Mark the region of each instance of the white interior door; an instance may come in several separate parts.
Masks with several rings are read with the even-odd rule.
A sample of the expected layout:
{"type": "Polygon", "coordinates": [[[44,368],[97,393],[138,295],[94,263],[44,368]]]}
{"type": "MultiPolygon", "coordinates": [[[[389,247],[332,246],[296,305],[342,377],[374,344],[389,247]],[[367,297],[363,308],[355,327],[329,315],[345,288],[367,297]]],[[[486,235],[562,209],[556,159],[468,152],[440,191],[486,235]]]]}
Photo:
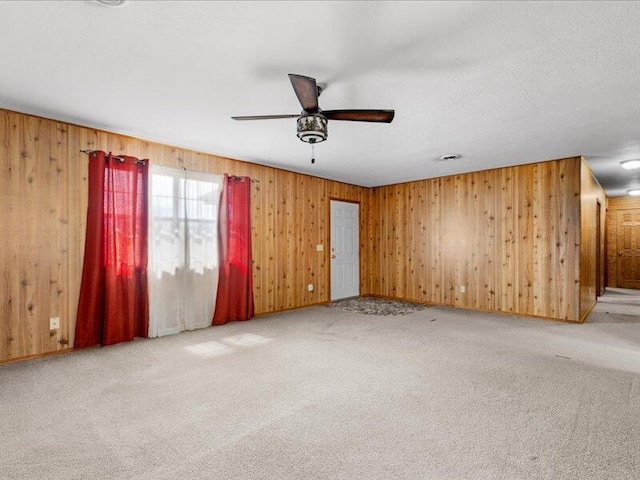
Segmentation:
{"type": "Polygon", "coordinates": [[[330,204],[331,218],[331,300],[359,296],[360,291],[359,286],[359,204],[332,200],[330,204]]]}

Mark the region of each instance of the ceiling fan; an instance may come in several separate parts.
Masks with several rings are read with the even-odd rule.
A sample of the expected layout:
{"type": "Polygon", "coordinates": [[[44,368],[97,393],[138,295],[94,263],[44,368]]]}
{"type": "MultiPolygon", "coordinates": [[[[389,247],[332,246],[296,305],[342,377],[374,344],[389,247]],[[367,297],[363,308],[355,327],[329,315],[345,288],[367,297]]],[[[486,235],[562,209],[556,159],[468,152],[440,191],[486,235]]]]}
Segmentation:
{"type": "Polygon", "coordinates": [[[300,114],[265,115],[257,116],[233,116],[233,120],[257,120],[291,118],[297,118],[297,136],[304,142],[312,144],[318,143],[326,140],[328,135],[327,124],[329,120],[390,123],[394,117],[394,110],[351,109],[335,110],[320,110],[318,103],[318,98],[322,92],[322,88],[317,85],[315,78],[294,74],[289,74],[290,80],[297,97],[303,109],[300,114]]]}

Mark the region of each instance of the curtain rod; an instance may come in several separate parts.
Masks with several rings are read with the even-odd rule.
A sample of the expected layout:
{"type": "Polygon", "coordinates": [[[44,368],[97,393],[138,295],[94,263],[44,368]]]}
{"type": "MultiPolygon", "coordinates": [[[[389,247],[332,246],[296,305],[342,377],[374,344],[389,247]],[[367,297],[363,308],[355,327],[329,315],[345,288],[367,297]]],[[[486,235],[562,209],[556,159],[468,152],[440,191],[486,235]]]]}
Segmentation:
{"type": "MultiPolygon", "coordinates": [[[[93,154],[96,150],[80,150],[80,152],[89,155],[93,154]]],[[[148,163],[148,159],[139,159],[135,162],[144,165],[146,161],[148,163]]],[[[124,158],[118,156],[112,155],[112,157],[120,161],[120,162],[124,162],[124,158]]],[[[249,177],[248,177],[251,182],[254,183],[260,183],[260,180],[249,177]]],[[[187,171],[187,168],[183,166],[183,170],[187,171]]]]}
{"type": "MultiPolygon", "coordinates": [[[[250,182],[253,183],[260,183],[260,180],[249,177],[246,178],[249,178],[250,182]]],[[[234,176],[236,175],[231,175],[234,176]]]]}
{"type": "MultiPolygon", "coordinates": [[[[145,165],[148,160],[149,159],[136,159],[136,164],[138,164],[145,165]]],[[[90,155],[97,151],[94,150],[80,150],[81,153],[86,153],[84,154],[90,155]]],[[[113,156],[111,157],[116,159],[122,163],[126,160],[122,157],[114,155],[110,155],[113,156]]]]}
{"type": "MultiPolygon", "coordinates": [[[[260,183],[260,180],[252,178],[247,176],[251,182],[252,183],[260,183]]],[[[183,166],[182,168],[184,171],[188,171],[186,167],[183,166]]],[[[228,175],[231,177],[241,177],[234,175],[228,175]]]]}

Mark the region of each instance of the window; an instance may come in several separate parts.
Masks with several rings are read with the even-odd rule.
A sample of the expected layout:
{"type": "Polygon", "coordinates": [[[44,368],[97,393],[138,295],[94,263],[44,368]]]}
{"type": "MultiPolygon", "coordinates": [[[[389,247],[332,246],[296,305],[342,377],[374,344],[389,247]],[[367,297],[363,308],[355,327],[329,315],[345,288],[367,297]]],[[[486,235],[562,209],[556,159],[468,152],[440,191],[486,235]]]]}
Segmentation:
{"type": "Polygon", "coordinates": [[[150,336],[160,336],[210,326],[213,314],[218,278],[218,211],[223,180],[222,176],[187,171],[151,165],[149,241],[150,336]]]}

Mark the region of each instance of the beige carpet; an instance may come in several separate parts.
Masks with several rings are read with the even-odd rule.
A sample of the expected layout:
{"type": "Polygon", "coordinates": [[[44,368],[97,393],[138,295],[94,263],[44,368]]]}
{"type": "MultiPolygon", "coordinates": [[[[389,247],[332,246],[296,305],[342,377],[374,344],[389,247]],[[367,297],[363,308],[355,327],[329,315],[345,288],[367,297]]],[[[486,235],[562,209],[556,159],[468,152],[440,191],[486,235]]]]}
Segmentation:
{"type": "Polygon", "coordinates": [[[320,306],[183,334],[0,367],[0,479],[221,479],[414,479],[495,480],[640,479],[640,317],[595,311],[584,326],[434,307],[402,316],[364,315],[320,306]]]}
{"type": "MultiPolygon", "coordinates": [[[[599,298],[597,303],[593,311],[597,313],[620,315],[631,317],[636,317],[640,316],[640,292],[636,290],[616,288],[607,288],[605,294],[599,298]]],[[[629,321],[635,321],[634,318],[629,318],[629,321]]]]}

